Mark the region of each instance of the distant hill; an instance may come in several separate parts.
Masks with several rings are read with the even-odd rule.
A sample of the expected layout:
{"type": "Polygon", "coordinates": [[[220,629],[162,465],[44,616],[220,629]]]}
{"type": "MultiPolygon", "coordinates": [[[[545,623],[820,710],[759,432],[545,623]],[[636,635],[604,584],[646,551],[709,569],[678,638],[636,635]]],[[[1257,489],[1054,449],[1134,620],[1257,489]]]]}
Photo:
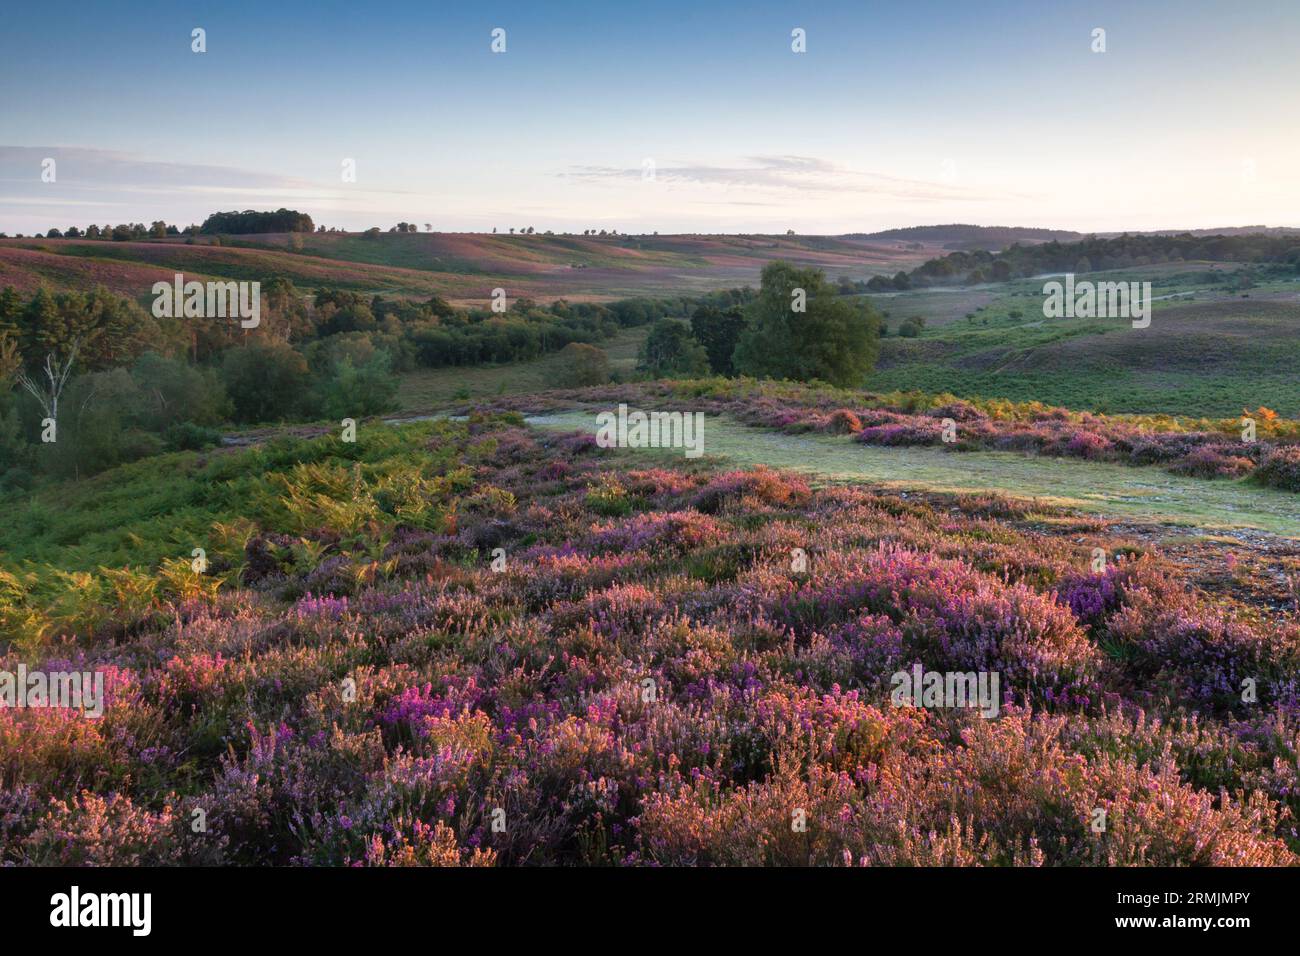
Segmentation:
{"type": "MultiPolygon", "coordinates": [[[[952,256],[953,273],[920,274],[924,284],[948,284],[1019,245],[1018,259],[1046,256],[1052,243],[1100,242],[1101,237],[1060,230],[959,225],[917,227],[843,236],[670,234],[589,236],[560,234],[288,232],[113,241],[78,238],[0,238],[0,287],[11,285],[28,295],[38,288],[87,290],[101,284],[117,293],[144,300],[157,280],[169,281],[178,270],[197,279],[267,280],[277,275],[291,279],[300,289],[336,288],[424,299],[436,294],[459,304],[482,303],[495,287],[542,302],[558,299],[607,301],[638,295],[695,294],[757,283],[763,266],[776,259],[823,269],[830,279],[866,280],[915,270],[927,262],[952,256]]],[[[1300,232],[1294,229],[1240,228],[1191,232],[1199,257],[1227,259],[1240,234],[1254,233],[1275,241],[1300,232]],[[1214,234],[1228,237],[1218,244],[1203,238],[1214,234]]],[[[1065,265],[1072,268],[1078,257],[1107,250],[1080,249],[1065,265]]],[[[1147,245],[1171,233],[1151,233],[1147,245]]],[[[1092,259],[1096,269],[1107,258],[1092,259]]]]}
{"type": "Polygon", "coordinates": [[[866,234],[853,234],[845,237],[879,241],[896,241],[940,244],[944,248],[950,250],[968,250],[979,249],[998,251],[1017,243],[1024,244],[1055,241],[1075,241],[1084,237],[1083,233],[1073,231],[1026,227],[984,226],[968,224],[943,225],[907,227],[866,234]]]}
{"type": "Polygon", "coordinates": [[[868,282],[869,291],[900,291],[928,286],[978,285],[1015,278],[1069,272],[1086,273],[1174,262],[1218,262],[1249,263],[1291,273],[1300,268],[1300,234],[1289,232],[1224,234],[1221,230],[1202,234],[1129,233],[1116,236],[1089,236],[1074,242],[1019,243],[998,252],[980,249],[953,251],[922,264],[906,276],[878,274],[868,282]]]}
{"type": "MultiPolygon", "coordinates": [[[[1285,236],[1300,235],[1300,228],[1292,227],[1270,227],[1262,225],[1205,229],[1159,230],[1132,234],[1173,236],[1182,235],[1190,235],[1196,237],[1250,235],[1285,236]]],[[[1099,233],[1100,236],[1113,237],[1122,233],[1099,233]]]]}
{"type": "Polygon", "coordinates": [[[28,295],[42,284],[52,289],[86,290],[101,284],[120,294],[143,299],[157,280],[169,281],[178,270],[197,279],[263,280],[283,275],[305,290],[327,287],[422,298],[436,294],[458,303],[484,302],[498,286],[511,297],[524,296],[539,300],[612,300],[634,295],[689,294],[757,284],[762,267],[776,258],[822,269],[831,277],[865,281],[873,273],[906,271],[946,251],[937,243],[900,244],[849,237],[777,235],[518,235],[475,233],[282,233],[127,241],[46,238],[0,239],[0,286],[13,285],[28,295]]]}

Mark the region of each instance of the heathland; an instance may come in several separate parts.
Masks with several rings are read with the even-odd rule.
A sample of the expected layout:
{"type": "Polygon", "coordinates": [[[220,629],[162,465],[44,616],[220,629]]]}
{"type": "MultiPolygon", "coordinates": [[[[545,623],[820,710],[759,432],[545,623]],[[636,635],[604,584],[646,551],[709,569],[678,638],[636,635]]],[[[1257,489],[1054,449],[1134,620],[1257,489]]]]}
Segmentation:
{"type": "Polygon", "coordinates": [[[273,233],[91,241],[83,236],[0,241],[0,458],[0,669],[93,670],[106,675],[107,705],[94,721],[64,709],[0,709],[0,864],[802,864],[1293,865],[1300,859],[1300,382],[1300,260],[1290,236],[1109,237],[948,227],[865,236],[607,236],[273,233]],[[175,274],[263,283],[263,328],[201,328],[151,314],[148,290],[175,274]],[[1041,286],[1062,262],[1092,278],[1152,283],[1152,320],[1046,318],[1041,286]],[[619,405],[702,416],[704,453],[597,446],[592,415],[619,405]],[[966,708],[894,706],[890,676],[914,669],[999,676],[997,717],[966,708]],[[43,408],[28,389],[46,356],[71,370],[54,443],[41,442],[43,408]],[[794,292],[808,294],[803,321],[786,322],[794,292]]]}

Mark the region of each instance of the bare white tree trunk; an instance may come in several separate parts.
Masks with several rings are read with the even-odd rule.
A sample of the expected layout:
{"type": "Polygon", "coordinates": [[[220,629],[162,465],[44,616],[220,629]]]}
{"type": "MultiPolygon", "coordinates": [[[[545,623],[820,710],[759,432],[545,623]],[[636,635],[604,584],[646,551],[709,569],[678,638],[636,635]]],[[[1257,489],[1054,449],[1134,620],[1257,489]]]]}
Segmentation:
{"type": "Polygon", "coordinates": [[[32,379],[25,371],[19,372],[17,379],[20,384],[37,399],[48,418],[57,421],[59,399],[71,373],[79,346],[79,340],[75,338],[65,361],[59,362],[54,352],[47,354],[43,370],[46,381],[40,382],[32,379]]]}

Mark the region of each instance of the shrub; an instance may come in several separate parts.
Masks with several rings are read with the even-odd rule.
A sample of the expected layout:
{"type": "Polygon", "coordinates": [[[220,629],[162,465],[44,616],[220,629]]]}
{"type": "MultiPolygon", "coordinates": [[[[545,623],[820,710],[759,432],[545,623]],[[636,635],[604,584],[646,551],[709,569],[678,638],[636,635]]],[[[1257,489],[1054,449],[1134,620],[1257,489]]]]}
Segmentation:
{"type": "Polygon", "coordinates": [[[604,350],[595,346],[579,343],[570,343],[561,350],[559,357],[560,370],[555,383],[562,387],[584,387],[605,384],[610,380],[609,358],[604,350]]]}
{"type": "Polygon", "coordinates": [[[856,414],[848,409],[837,409],[827,418],[826,431],[835,434],[854,434],[862,430],[863,424],[856,414]]]}
{"type": "Polygon", "coordinates": [[[1300,491],[1300,446],[1289,445],[1275,448],[1266,455],[1253,476],[1263,485],[1289,491],[1300,491]]]}
{"type": "Polygon", "coordinates": [[[898,336],[906,338],[914,338],[919,336],[921,330],[924,326],[924,319],[919,316],[912,316],[900,322],[897,332],[898,336]]]}
{"type": "Polygon", "coordinates": [[[251,343],[226,350],[220,369],[220,375],[233,404],[235,420],[245,423],[277,421],[292,417],[303,404],[308,380],[308,366],[303,356],[286,345],[251,343]]]}
{"type": "Polygon", "coordinates": [[[222,436],[219,430],[206,428],[189,421],[170,425],[164,432],[162,437],[168,449],[175,451],[198,450],[220,444],[222,436]]]}

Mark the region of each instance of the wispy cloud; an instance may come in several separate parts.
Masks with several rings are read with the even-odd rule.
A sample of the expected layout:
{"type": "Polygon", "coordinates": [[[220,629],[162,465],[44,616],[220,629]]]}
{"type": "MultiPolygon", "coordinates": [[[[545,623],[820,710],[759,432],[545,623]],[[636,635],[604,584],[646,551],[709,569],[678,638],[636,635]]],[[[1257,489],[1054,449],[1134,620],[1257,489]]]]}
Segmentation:
{"type": "Polygon", "coordinates": [[[243,187],[303,187],[306,183],[285,177],[222,166],[153,161],[122,152],[79,147],[28,147],[0,145],[0,181],[48,187],[41,179],[42,163],[47,158],[55,159],[59,183],[72,187],[222,188],[243,187]]]}
{"type": "MultiPolygon", "coordinates": [[[[920,201],[982,201],[1001,198],[1005,195],[946,182],[903,178],[860,170],[820,158],[794,155],[761,155],[748,157],[734,165],[715,165],[692,163],[656,163],[653,169],[655,182],[664,184],[781,194],[850,194],[920,201]]],[[[614,183],[645,179],[644,167],[575,166],[559,175],[591,183],[614,183]]]]}

